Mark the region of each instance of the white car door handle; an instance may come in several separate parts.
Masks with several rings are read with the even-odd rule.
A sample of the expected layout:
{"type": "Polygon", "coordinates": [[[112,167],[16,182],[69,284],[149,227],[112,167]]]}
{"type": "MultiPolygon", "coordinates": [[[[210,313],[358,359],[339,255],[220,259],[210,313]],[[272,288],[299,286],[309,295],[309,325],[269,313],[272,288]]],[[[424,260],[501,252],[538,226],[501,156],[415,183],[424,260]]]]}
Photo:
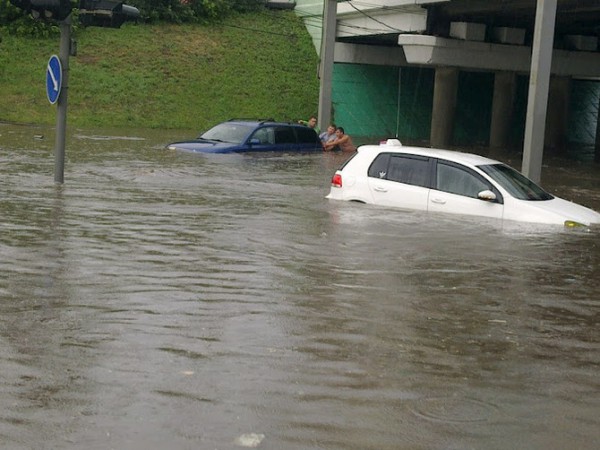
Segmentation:
{"type": "Polygon", "coordinates": [[[387,189],[385,187],[379,186],[375,186],[374,189],[377,192],[387,192],[387,189]]]}
{"type": "Polygon", "coordinates": [[[446,202],[446,200],[439,198],[432,198],[431,201],[432,203],[441,204],[445,204],[446,202]]]}

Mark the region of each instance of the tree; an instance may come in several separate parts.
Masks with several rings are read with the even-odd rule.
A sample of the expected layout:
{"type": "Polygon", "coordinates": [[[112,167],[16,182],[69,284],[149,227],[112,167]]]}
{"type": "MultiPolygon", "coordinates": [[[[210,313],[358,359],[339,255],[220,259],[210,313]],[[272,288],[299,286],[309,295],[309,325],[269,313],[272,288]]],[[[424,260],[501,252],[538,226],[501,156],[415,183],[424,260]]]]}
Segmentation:
{"type": "MultiPolygon", "coordinates": [[[[162,21],[172,23],[215,22],[230,14],[247,12],[257,10],[264,7],[266,0],[128,0],[124,2],[139,9],[141,22],[155,22],[162,21]]],[[[29,14],[11,4],[9,0],[0,0],[0,28],[4,28],[13,34],[24,34],[40,36],[46,36],[57,30],[56,24],[52,22],[42,22],[33,20],[29,14]]],[[[79,4],[79,0],[72,0],[74,9],[79,4]]]]}
{"type": "Polygon", "coordinates": [[[265,6],[265,0],[132,0],[131,4],[139,9],[143,19],[150,22],[157,21],[165,21],[174,23],[212,21],[218,20],[234,12],[246,12],[258,9],[265,6]]]}

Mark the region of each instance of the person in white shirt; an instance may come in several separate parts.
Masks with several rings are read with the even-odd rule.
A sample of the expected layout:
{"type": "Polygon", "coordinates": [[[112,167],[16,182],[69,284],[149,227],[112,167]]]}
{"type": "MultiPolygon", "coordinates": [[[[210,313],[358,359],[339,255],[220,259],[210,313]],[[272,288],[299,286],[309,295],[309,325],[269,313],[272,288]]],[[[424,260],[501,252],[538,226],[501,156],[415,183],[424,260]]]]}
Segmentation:
{"type": "Polygon", "coordinates": [[[336,128],[335,124],[330,124],[327,128],[327,130],[323,132],[319,135],[319,137],[323,145],[324,145],[328,142],[336,138],[336,128]]]}

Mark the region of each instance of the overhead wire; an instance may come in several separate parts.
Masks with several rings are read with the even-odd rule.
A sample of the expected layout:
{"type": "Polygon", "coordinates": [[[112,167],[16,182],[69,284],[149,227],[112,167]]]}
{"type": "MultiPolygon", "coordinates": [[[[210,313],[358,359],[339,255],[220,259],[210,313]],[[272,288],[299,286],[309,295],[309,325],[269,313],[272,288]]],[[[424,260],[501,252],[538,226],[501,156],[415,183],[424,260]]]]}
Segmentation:
{"type": "MultiPolygon", "coordinates": [[[[390,11],[402,11],[403,7],[392,7],[364,1],[355,0],[351,0],[345,3],[364,16],[376,23],[381,24],[384,28],[369,27],[351,24],[343,20],[338,20],[337,26],[343,29],[344,34],[350,36],[361,36],[367,34],[386,34],[392,32],[396,32],[401,33],[402,31],[374,17],[356,6],[375,7],[390,11]]],[[[303,20],[305,26],[317,31],[322,30],[323,26],[322,21],[322,13],[301,13],[295,12],[295,14],[303,20]]],[[[256,28],[244,27],[233,25],[226,25],[229,27],[242,29],[254,32],[275,35],[291,37],[296,35],[293,33],[282,33],[256,28]]],[[[290,22],[292,19],[278,12],[265,9],[261,14],[273,18],[284,21],[290,22]]]]}
{"type": "Polygon", "coordinates": [[[402,32],[402,31],[383,22],[378,19],[377,19],[358,8],[351,2],[353,1],[350,1],[346,3],[353,8],[355,10],[363,15],[369,19],[386,27],[394,31],[398,32],[402,32]]]}
{"type": "MultiPolygon", "coordinates": [[[[374,8],[381,10],[396,12],[406,11],[406,6],[389,6],[356,0],[351,0],[345,3],[362,15],[375,22],[383,26],[385,28],[378,28],[371,26],[363,26],[351,24],[343,19],[338,19],[337,27],[344,29],[344,33],[351,36],[361,36],[367,34],[378,34],[401,33],[404,31],[390,25],[376,18],[372,15],[357,7],[356,5],[374,8]]],[[[304,17],[302,14],[298,14],[301,18],[308,17],[313,17],[317,19],[321,19],[320,22],[322,25],[322,15],[312,14],[306,14],[304,17]]],[[[313,26],[318,28],[318,25],[310,25],[313,26]]]]}

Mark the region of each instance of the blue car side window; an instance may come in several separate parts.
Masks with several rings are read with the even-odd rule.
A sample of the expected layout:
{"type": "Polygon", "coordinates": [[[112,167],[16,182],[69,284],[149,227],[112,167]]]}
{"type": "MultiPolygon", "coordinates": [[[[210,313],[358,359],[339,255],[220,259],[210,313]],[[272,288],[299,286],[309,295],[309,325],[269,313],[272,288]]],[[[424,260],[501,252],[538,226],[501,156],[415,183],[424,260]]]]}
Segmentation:
{"type": "Polygon", "coordinates": [[[275,144],[296,144],[296,138],[293,129],[290,127],[286,127],[280,126],[275,128],[275,144]]]}
{"type": "Polygon", "coordinates": [[[261,144],[274,144],[275,142],[274,135],[274,131],[273,127],[263,127],[255,131],[251,137],[251,140],[257,140],[261,144]]]}

